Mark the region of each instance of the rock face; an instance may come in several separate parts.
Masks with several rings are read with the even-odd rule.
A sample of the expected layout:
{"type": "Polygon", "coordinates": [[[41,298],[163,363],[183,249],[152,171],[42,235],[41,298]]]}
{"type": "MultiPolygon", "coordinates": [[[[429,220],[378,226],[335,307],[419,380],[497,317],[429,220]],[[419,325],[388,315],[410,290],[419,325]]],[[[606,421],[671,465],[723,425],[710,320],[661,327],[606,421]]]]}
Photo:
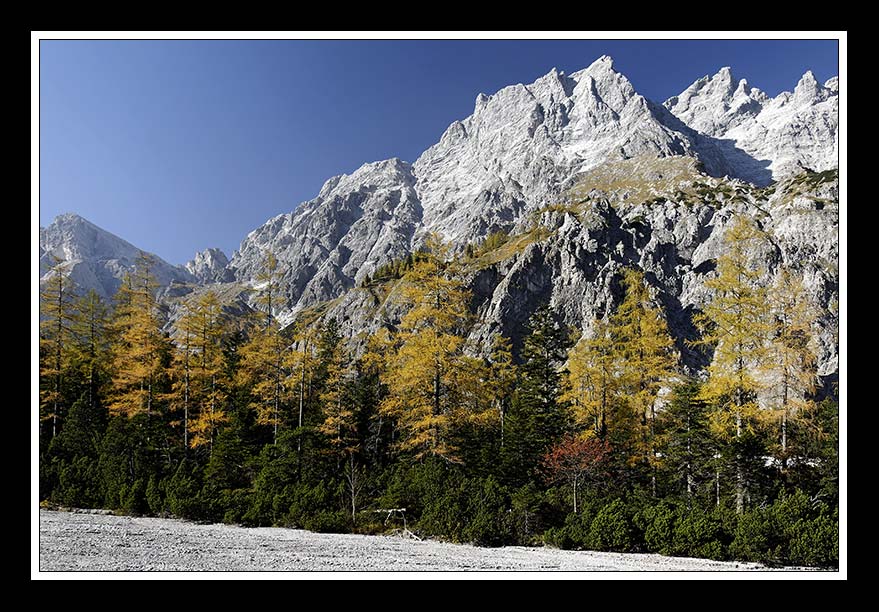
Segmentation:
{"type": "Polygon", "coordinates": [[[613,66],[613,60],[604,55],[585,69],[569,75],[553,70],[531,84],[506,87],[491,96],[478,95],[473,115],[455,123],[411,165],[396,159],[366,164],[352,174],[329,179],[316,199],[303,203],[293,212],[275,217],[247,236],[229,264],[237,281],[253,282],[267,250],[272,250],[282,265],[288,301],[277,313],[289,321],[298,311],[335,298],[358,284],[379,266],[406,255],[421,244],[427,232],[438,232],[460,249],[496,230],[522,232],[536,211],[562,198],[580,174],[605,163],[640,157],[690,156],[699,160],[711,175],[736,177],[761,186],[806,168],[820,170],[835,167],[838,99],[835,79],[820,87],[808,72],[792,94],[786,92],[773,99],[743,81],[735,82],[729,69],[696,81],[688,90],[661,105],[645,100],[613,66]]]}
{"type": "MultiPolygon", "coordinates": [[[[132,271],[141,250],[122,239],[102,229],[76,214],[67,213],[58,216],[48,227],[40,229],[40,277],[41,283],[49,278],[59,270],[64,270],[82,291],[95,290],[103,299],[110,299],[115,293],[125,273],[132,271]]],[[[161,285],[166,286],[174,282],[194,282],[194,277],[185,269],[172,265],[154,255],[153,273],[161,285]]]]}
{"type": "Polygon", "coordinates": [[[195,257],[184,266],[187,271],[200,283],[204,284],[224,282],[229,282],[235,279],[231,271],[227,267],[229,263],[227,256],[219,249],[215,248],[209,248],[196,254],[195,257]]]}
{"type": "MultiPolygon", "coordinates": [[[[623,297],[618,278],[624,266],[643,270],[652,292],[664,310],[684,365],[694,372],[707,365],[706,355],[693,350],[686,341],[697,338],[691,317],[710,297],[703,286],[724,249],[723,237],[735,214],[747,214],[766,232],[767,241],[751,253],[752,265],[764,269],[769,284],[782,266],[793,270],[802,278],[812,299],[830,312],[814,326],[820,342],[820,374],[830,375],[837,370],[838,321],[834,305],[838,297],[838,183],[836,172],[802,173],[765,190],[739,180],[717,179],[699,172],[694,159],[677,157],[664,159],[634,158],[586,175],[565,204],[549,208],[535,217],[536,228],[511,240],[508,245],[466,264],[478,319],[468,340],[474,352],[484,352],[498,332],[514,339],[514,348],[520,347],[526,321],[539,305],[547,302],[565,324],[588,333],[594,320],[615,309],[623,297]],[[655,176],[674,177],[665,184],[655,176]]],[[[355,289],[332,301],[323,316],[336,318],[354,340],[362,331],[371,332],[399,318],[394,299],[395,285],[355,289]]]]}
{"type": "Polygon", "coordinates": [[[317,198],[303,204],[294,212],[277,216],[247,236],[231,261],[230,268],[238,280],[253,281],[263,265],[267,251],[273,252],[278,260],[288,303],[276,313],[285,321],[300,308],[336,297],[383,263],[406,255],[412,247],[412,239],[422,217],[422,207],[415,190],[415,179],[411,166],[398,158],[364,165],[352,174],[333,177],[326,182],[317,198]]]}

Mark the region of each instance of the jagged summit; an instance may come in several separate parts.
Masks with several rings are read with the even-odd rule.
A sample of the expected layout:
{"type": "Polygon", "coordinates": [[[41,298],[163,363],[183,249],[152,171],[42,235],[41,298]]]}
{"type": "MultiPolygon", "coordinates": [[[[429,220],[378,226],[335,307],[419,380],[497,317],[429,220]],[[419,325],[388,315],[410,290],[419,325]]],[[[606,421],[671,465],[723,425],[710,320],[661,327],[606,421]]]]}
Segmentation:
{"type": "Polygon", "coordinates": [[[223,251],[217,248],[209,248],[195,254],[197,255],[183,267],[199,282],[204,284],[220,282],[228,282],[234,280],[234,276],[228,268],[229,260],[223,251]]]}

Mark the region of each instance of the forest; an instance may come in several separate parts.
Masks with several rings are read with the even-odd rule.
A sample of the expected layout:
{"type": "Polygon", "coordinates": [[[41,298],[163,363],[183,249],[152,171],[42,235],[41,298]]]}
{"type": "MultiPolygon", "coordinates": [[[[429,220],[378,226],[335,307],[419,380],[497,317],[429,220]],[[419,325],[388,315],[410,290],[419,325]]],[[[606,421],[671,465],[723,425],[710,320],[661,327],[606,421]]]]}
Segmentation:
{"type": "Polygon", "coordinates": [[[335,320],[282,327],[273,315],[284,298],[278,261],[267,251],[248,314],[229,308],[210,287],[180,302],[181,315],[170,321],[145,254],[108,305],[92,292],[82,296],[63,273],[54,274],[40,291],[39,493],[42,506],[102,508],[133,515],[174,516],[191,520],[373,534],[408,530],[418,536],[489,546],[517,544],[756,561],[772,565],[837,566],[839,553],[838,390],[820,383],[816,323],[824,316],[795,273],[781,269],[774,275],[753,265],[748,255],[765,235],[743,215],[732,222],[714,272],[704,283],[710,299],[692,318],[697,334],[684,348],[704,354],[707,368],[699,373],[685,369],[662,310],[642,272],[626,268],[618,275],[619,305],[581,331],[567,328],[547,304],[535,309],[518,344],[498,334],[486,351],[466,341],[475,319],[463,271],[467,258],[492,246],[480,245],[454,257],[449,246],[432,237],[416,256],[381,269],[368,283],[395,283],[389,298],[405,307],[403,318],[361,338],[356,354],[335,320]]]}

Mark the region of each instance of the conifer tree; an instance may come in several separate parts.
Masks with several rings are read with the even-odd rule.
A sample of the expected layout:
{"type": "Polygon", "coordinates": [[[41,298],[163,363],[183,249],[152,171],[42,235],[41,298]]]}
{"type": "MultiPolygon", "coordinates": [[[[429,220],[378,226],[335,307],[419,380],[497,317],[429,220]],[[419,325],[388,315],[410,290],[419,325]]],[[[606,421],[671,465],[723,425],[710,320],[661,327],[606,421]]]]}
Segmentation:
{"type": "Polygon", "coordinates": [[[509,427],[503,455],[507,474],[516,482],[522,483],[521,478],[533,476],[542,455],[569,427],[571,423],[569,404],[562,395],[562,379],[566,374],[563,366],[570,343],[567,328],[558,324],[547,306],[540,306],[528,321],[528,334],[524,339],[516,400],[507,419],[509,427]]]}
{"type": "Polygon", "coordinates": [[[109,323],[109,310],[98,294],[93,289],[75,301],[75,314],[72,324],[74,339],[74,356],[80,376],[86,384],[86,400],[90,408],[94,409],[97,404],[99,395],[104,384],[109,366],[110,348],[109,323]]]}
{"type": "Polygon", "coordinates": [[[296,435],[297,441],[297,452],[301,465],[302,440],[306,406],[311,396],[311,389],[316,367],[316,360],[314,355],[315,343],[313,330],[307,325],[303,325],[294,333],[292,345],[286,353],[283,361],[287,375],[287,387],[292,392],[298,408],[297,429],[296,435]]]}
{"type": "Polygon", "coordinates": [[[341,455],[353,453],[357,448],[357,427],[350,392],[348,387],[354,375],[347,352],[339,335],[335,320],[331,319],[321,330],[319,356],[321,364],[322,391],[319,396],[323,407],[324,421],[317,427],[329,440],[333,454],[341,455]]]}
{"type": "MultiPolygon", "coordinates": [[[[171,409],[183,413],[182,427],[184,452],[189,449],[190,423],[190,415],[193,402],[192,379],[192,371],[195,359],[195,340],[197,331],[196,318],[191,305],[186,304],[186,311],[176,324],[175,347],[171,371],[172,385],[168,400],[171,409]]],[[[181,422],[175,421],[170,424],[176,426],[181,422]]]]}
{"type": "Polygon", "coordinates": [[[57,435],[61,422],[61,413],[63,409],[63,384],[70,351],[71,331],[73,316],[73,300],[72,285],[60,264],[56,264],[54,272],[40,292],[40,337],[39,341],[40,355],[40,421],[51,421],[51,433],[52,439],[57,435]]]}
{"type": "Polygon", "coordinates": [[[653,496],[656,496],[656,470],[658,459],[656,447],[656,405],[660,388],[668,384],[674,375],[677,360],[674,351],[674,345],[661,311],[653,304],[642,272],[634,269],[626,269],[623,275],[625,298],[611,319],[612,334],[615,344],[614,350],[619,363],[619,389],[635,412],[639,431],[636,443],[642,463],[650,467],[653,496]]]}
{"type": "Polygon", "coordinates": [[[724,238],[725,251],[717,260],[717,275],[706,280],[705,285],[714,295],[694,320],[703,333],[698,343],[714,347],[713,359],[708,369],[709,377],[699,396],[710,402],[714,409],[713,424],[717,433],[734,444],[735,504],[737,514],[743,514],[747,490],[742,443],[743,436],[759,417],[757,395],[762,386],[758,373],[766,363],[767,349],[771,328],[766,287],[759,285],[766,275],[766,271],[751,264],[749,254],[766,238],[746,216],[738,216],[733,221],[724,238]]]}
{"type": "Polygon", "coordinates": [[[393,428],[386,425],[386,416],[378,409],[386,393],[386,372],[388,356],[394,346],[389,331],[383,327],[366,339],[366,349],[357,366],[358,374],[358,396],[362,398],[361,405],[375,407],[375,413],[360,413],[367,418],[361,431],[365,435],[364,448],[376,463],[380,461],[393,433],[393,428]]]}
{"type": "Polygon", "coordinates": [[[603,440],[607,438],[609,423],[613,418],[616,399],[619,392],[618,368],[619,367],[609,321],[598,319],[593,322],[591,335],[581,337],[570,352],[566,370],[563,400],[570,403],[575,422],[579,428],[588,428],[593,435],[603,440]]]}
{"type": "Polygon", "coordinates": [[[812,398],[817,386],[817,336],[812,330],[819,317],[819,312],[806,292],[801,280],[793,275],[789,269],[781,268],[768,294],[772,311],[773,327],[768,359],[764,368],[771,397],[771,407],[778,416],[780,422],[779,443],[779,455],[782,472],[786,469],[789,456],[789,420],[810,411],[814,402],[812,398]]]}
{"type": "Polygon", "coordinates": [[[155,385],[162,370],[162,353],[167,347],[167,342],[162,333],[159,308],[155,298],[157,283],[151,272],[154,261],[152,256],[142,252],[136,262],[133,274],[126,275],[117,293],[114,325],[116,336],[113,351],[113,381],[114,393],[108,408],[113,415],[123,415],[129,418],[142,414],[151,415],[156,397],[155,385]]]}
{"type": "Polygon", "coordinates": [[[503,449],[505,437],[505,416],[509,410],[517,378],[517,369],[513,359],[511,340],[499,334],[495,336],[493,343],[490,362],[490,385],[498,415],[500,434],[500,445],[503,449]]]}
{"type": "Polygon", "coordinates": [[[718,450],[712,438],[709,426],[709,408],[704,400],[699,398],[700,387],[698,383],[688,381],[675,386],[669,404],[659,416],[658,447],[664,458],[663,467],[670,477],[676,489],[683,492],[689,507],[698,495],[701,487],[715,479],[716,474],[714,457],[718,450]]]}
{"type": "Polygon", "coordinates": [[[207,291],[184,305],[185,311],[176,325],[178,336],[177,353],[175,357],[175,381],[173,389],[174,402],[184,410],[184,443],[193,448],[207,445],[212,447],[214,433],[219,425],[227,420],[223,406],[225,400],[227,384],[225,380],[222,346],[225,333],[225,322],[218,296],[214,291],[207,291]]]}
{"type": "Polygon", "coordinates": [[[262,267],[256,274],[257,293],[256,302],[265,315],[264,328],[275,326],[274,311],[279,305],[280,299],[280,273],[278,261],[273,251],[267,250],[264,254],[262,267]]]}
{"type": "Polygon", "coordinates": [[[469,317],[468,306],[470,295],[456,273],[455,266],[448,261],[449,248],[432,235],[427,242],[427,252],[414,259],[411,268],[406,274],[401,290],[402,299],[409,309],[401,320],[396,349],[389,358],[385,377],[389,392],[380,409],[383,414],[395,418],[402,435],[397,445],[400,450],[412,451],[416,458],[438,456],[450,461],[460,461],[450,435],[457,419],[462,418],[463,407],[453,401],[466,373],[462,367],[464,339],[462,335],[469,317]]]}
{"type": "Polygon", "coordinates": [[[277,259],[269,250],[265,255],[263,266],[257,276],[258,294],[255,301],[262,311],[258,313],[258,323],[251,328],[249,340],[240,348],[241,357],[239,375],[239,381],[244,384],[250,386],[253,399],[249,405],[257,413],[257,424],[271,426],[273,434],[273,443],[277,444],[279,427],[282,422],[282,404],[285,400],[284,385],[286,374],[284,363],[285,353],[288,348],[273,314],[274,309],[278,306],[280,298],[280,276],[277,259]]]}

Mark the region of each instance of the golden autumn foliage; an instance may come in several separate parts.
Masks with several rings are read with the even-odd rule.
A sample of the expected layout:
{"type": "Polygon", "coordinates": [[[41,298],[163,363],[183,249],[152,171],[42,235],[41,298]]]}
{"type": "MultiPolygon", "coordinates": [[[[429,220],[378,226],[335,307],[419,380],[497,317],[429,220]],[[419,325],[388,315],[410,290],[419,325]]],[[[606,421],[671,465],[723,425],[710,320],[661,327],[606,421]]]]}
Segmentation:
{"type": "MultiPolygon", "coordinates": [[[[766,276],[766,270],[752,264],[750,254],[760,247],[765,236],[746,216],[739,216],[734,219],[724,238],[725,252],[717,260],[717,275],[705,281],[705,287],[712,291],[713,297],[694,319],[703,336],[696,344],[712,346],[714,350],[713,359],[708,368],[708,379],[700,391],[699,398],[707,401],[712,407],[712,424],[715,434],[722,439],[740,439],[746,429],[752,430],[761,416],[757,396],[765,384],[760,374],[768,359],[768,347],[772,328],[767,290],[762,284],[766,276]]],[[[741,456],[736,456],[736,511],[742,514],[744,507],[745,483],[741,456]]]]}
{"type": "Polygon", "coordinates": [[[653,303],[642,272],[628,268],[623,275],[625,298],[611,319],[612,334],[618,363],[618,388],[634,412],[637,432],[635,445],[641,460],[653,466],[658,460],[656,449],[656,407],[660,389],[669,386],[677,368],[677,357],[673,341],[661,310],[653,303]]]}
{"type": "Polygon", "coordinates": [[[40,292],[40,332],[39,341],[40,359],[39,363],[40,379],[40,421],[52,421],[52,438],[56,435],[62,408],[62,387],[64,372],[69,356],[71,340],[71,328],[73,320],[72,289],[71,283],[62,269],[56,264],[54,273],[40,292]]]}
{"type": "Polygon", "coordinates": [[[594,435],[601,438],[606,437],[616,402],[618,391],[618,366],[610,325],[607,321],[597,320],[593,322],[592,335],[582,337],[570,351],[565,380],[565,391],[562,396],[563,400],[571,403],[575,421],[579,428],[586,428],[594,435]]]}
{"type": "Polygon", "coordinates": [[[278,261],[271,251],[265,253],[264,266],[257,276],[257,291],[256,304],[262,309],[257,314],[257,320],[251,331],[248,341],[240,348],[241,359],[238,374],[238,382],[251,388],[252,400],[248,406],[255,411],[257,423],[272,427],[274,441],[277,442],[278,430],[282,420],[282,404],[286,401],[285,382],[286,375],[285,356],[288,346],[272,314],[278,304],[280,289],[278,261]]]}
{"type": "Polygon", "coordinates": [[[747,217],[739,216],[732,223],[724,238],[725,252],[717,261],[717,276],[707,279],[704,284],[714,295],[694,319],[702,334],[699,345],[710,345],[714,350],[713,360],[708,369],[709,377],[699,396],[715,405],[714,425],[718,434],[737,437],[758,415],[756,398],[763,385],[759,373],[766,363],[768,342],[771,332],[767,289],[761,285],[766,276],[766,270],[752,266],[749,254],[765,238],[747,217]]]}
{"type": "Polygon", "coordinates": [[[125,276],[117,294],[117,298],[114,323],[115,341],[113,348],[113,383],[114,391],[109,406],[110,414],[130,417],[151,413],[156,395],[154,386],[163,369],[161,359],[163,351],[168,350],[168,340],[162,335],[160,314],[155,294],[158,285],[151,272],[153,257],[141,252],[133,274],[125,276]]]}
{"type": "Polygon", "coordinates": [[[394,418],[401,433],[398,450],[412,452],[416,458],[432,455],[439,456],[449,461],[458,461],[457,450],[451,440],[451,433],[457,423],[472,419],[480,419],[482,413],[491,409],[491,401],[484,392],[485,384],[480,384],[488,375],[482,363],[464,354],[464,334],[469,322],[468,304],[471,297],[459,277],[454,264],[448,261],[448,247],[433,236],[427,240],[427,254],[417,259],[403,278],[401,299],[409,309],[402,319],[388,355],[383,379],[388,389],[388,395],[381,404],[380,413],[394,418]]]}
{"type": "Polygon", "coordinates": [[[658,463],[656,424],[656,409],[661,389],[669,385],[677,366],[677,357],[673,342],[661,311],[651,298],[642,272],[627,268],[623,273],[622,284],[626,293],[622,303],[613,315],[593,323],[591,334],[582,338],[570,352],[563,399],[571,403],[577,428],[584,429],[587,437],[594,436],[602,440],[612,440],[618,452],[627,455],[629,464],[643,463],[655,470],[658,463]]]}
{"type": "Polygon", "coordinates": [[[171,408],[183,410],[184,443],[193,448],[211,444],[216,430],[220,425],[228,420],[224,408],[227,383],[223,367],[222,343],[226,330],[226,322],[217,294],[213,291],[208,291],[184,305],[184,312],[176,324],[176,347],[172,369],[172,379],[171,408]]]}
{"type": "Polygon", "coordinates": [[[809,413],[815,405],[811,397],[817,386],[817,336],[812,329],[821,314],[806,291],[801,280],[793,275],[790,270],[781,268],[768,294],[773,327],[767,362],[763,370],[764,380],[768,391],[770,407],[779,422],[778,453],[784,466],[787,460],[788,448],[788,424],[790,420],[809,413]]]}

